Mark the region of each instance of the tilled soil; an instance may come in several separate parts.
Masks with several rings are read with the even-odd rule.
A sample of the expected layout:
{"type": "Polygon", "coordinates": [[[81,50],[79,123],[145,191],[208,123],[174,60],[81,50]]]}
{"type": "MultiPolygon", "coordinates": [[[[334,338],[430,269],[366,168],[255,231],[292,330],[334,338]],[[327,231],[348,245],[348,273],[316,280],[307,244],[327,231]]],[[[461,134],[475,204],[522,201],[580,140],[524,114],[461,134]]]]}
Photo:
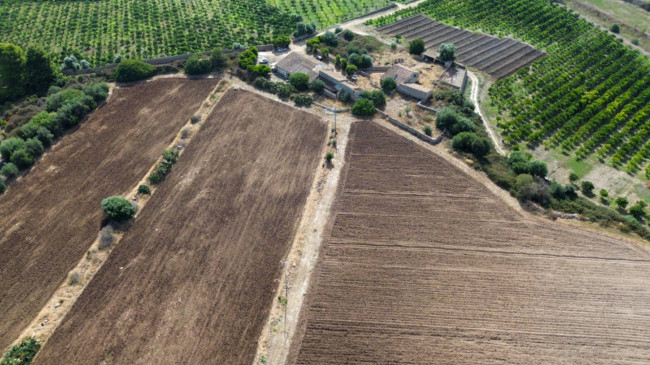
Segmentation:
{"type": "Polygon", "coordinates": [[[281,263],[295,234],[298,220],[321,159],[327,134],[327,125],[313,115],[243,90],[230,90],[225,94],[186,149],[168,177],[159,187],[102,268],[78,299],[71,311],[36,357],[35,364],[251,364],[254,358],[258,339],[268,315],[281,271],[281,263]]]}
{"type": "Polygon", "coordinates": [[[100,206],[102,198],[123,194],[131,190],[155,162],[161,153],[216,85],[217,80],[196,80],[167,79],[115,89],[108,103],[96,111],[77,130],[66,136],[34,166],[28,174],[14,184],[0,199],[0,349],[5,349],[35,317],[93,242],[98,234],[103,216],[100,206]]]}
{"type": "Polygon", "coordinates": [[[372,122],[360,122],[352,126],[344,185],[334,209],[333,226],[322,255],[315,286],[307,298],[308,305],[302,343],[294,348],[293,364],[494,364],[638,364],[650,362],[650,253],[634,244],[589,231],[526,217],[510,208],[484,186],[436,155],[372,122]]]}

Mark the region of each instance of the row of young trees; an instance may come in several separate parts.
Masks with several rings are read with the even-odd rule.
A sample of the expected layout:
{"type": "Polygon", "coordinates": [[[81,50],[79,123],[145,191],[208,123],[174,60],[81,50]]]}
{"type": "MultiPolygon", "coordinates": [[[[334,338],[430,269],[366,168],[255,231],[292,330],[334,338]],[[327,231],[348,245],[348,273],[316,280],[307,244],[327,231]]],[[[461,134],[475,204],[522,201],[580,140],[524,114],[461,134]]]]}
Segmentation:
{"type": "Polygon", "coordinates": [[[500,113],[497,121],[503,132],[505,141],[513,145],[524,141],[532,146],[543,143],[550,147],[559,147],[568,152],[574,151],[579,159],[596,153],[602,158],[610,158],[613,165],[626,167],[629,171],[637,171],[650,156],[650,115],[647,108],[650,97],[650,63],[636,51],[624,45],[612,35],[597,28],[571,11],[552,2],[541,0],[475,0],[428,0],[416,8],[404,10],[371,22],[382,25],[421,11],[439,21],[449,24],[471,29],[477,29],[499,36],[512,35],[547,51],[548,55],[530,66],[521,70],[511,77],[499,81],[489,90],[492,102],[500,113]]]}

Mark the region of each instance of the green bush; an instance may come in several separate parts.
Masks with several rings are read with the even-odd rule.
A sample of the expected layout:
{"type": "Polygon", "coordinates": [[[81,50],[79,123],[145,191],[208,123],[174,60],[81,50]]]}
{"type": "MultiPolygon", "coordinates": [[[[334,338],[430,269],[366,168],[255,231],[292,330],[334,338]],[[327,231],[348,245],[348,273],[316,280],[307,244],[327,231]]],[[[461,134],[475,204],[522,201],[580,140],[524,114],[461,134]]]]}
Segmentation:
{"type": "Polygon", "coordinates": [[[83,96],[84,92],[78,89],[70,88],[57,93],[50,96],[46,99],[46,112],[55,112],[59,109],[65,104],[71,100],[83,96]]]}
{"type": "Polygon", "coordinates": [[[350,76],[356,73],[357,71],[357,66],[356,66],[352,64],[348,64],[346,68],[345,69],[348,76],[350,76]]]}
{"type": "Polygon", "coordinates": [[[0,195],[4,193],[6,190],[6,184],[4,182],[0,181],[0,195]]]}
{"type": "Polygon", "coordinates": [[[12,153],[10,161],[14,164],[20,169],[25,169],[31,166],[34,162],[34,158],[23,148],[16,150],[12,153]]]}
{"type": "Polygon", "coordinates": [[[391,92],[396,89],[397,85],[396,80],[390,77],[386,77],[381,80],[381,88],[387,93],[391,92]]]}
{"type": "Polygon", "coordinates": [[[449,126],[449,132],[453,135],[455,135],[461,132],[470,132],[475,130],[475,125],[473,122],[466,118],[461,116],[455,123],[449,126]]]}
{"type": "Polygon", "coordinates": [[[143,184],[138,187],[138,193],[143,194],[147,194],[147,195],[151,194],[151,190],[149,186],[144,184],[143,184]]]}
{"type": "Polygon", "coordinates": [[[610,28],[610,30],[611,32],[616,34],[620,33],[620,26],[617,24],[613,24],[610,28]]]}
{"type": "Polygon", "coordinates": [[[226,58],[223,54],[221,48],[216,48],[218,49],[213,50],[210,55],[210,59],[211,65],[213,70],[218,71],[222,70],[226,65],[226,58]]]}
{"type": "Polygon", "coordinates": [[[34,357],[35,357],[41,346],[41,341],[33,337],[24,338],[18,345],[12,346],[3,356],[1,364],[4,365],[27,365],[31,363],[34,357]]]}
{"type": "Polygon", "coordinates": [[[410,42],[409,43],[409,52],[410,54],[419,55],[425,50],[425,44],[423,40],[418,38],[419,39],[415,39],[410,42]]]}
{"type": "Polygon", "coordinates": [[[579,180],[579,176],[574,172],[571,172],[569,176],[569,180],[572,182],[574,182],[578,180],[579,180]]]}
{"type": "Polygon", "coordinates": [[[431,126],[427,125],[423,127],[423,133],[428,136],[432,136],[432,130],[431,126]]]}
{"type": "Polygon", "coordinates": [[[482,138],[477,135],[473,132],[464,131],[459,133],[453,137],[452,142],[452,147],[455,149],[471,153],[478,157],[482,157],[487,155],[491,149],[491,145],[490,141],[486,138],[482,138]]]}
{"type": "Polygon", "coordinates": [[[54,136],[48,129],[44,127],[40,127],[37,132],[36,136],[41,142],[44,146],[45,147],[49,147],[52,143],[54,136]]]}
{"type": "Polygon", "coordinates": [[[289,36],[285,35],[280,35],[273,38],[272,43],[275,48],[285,48],[289,46],[291,42],[291,38],[289,36]]]}
{"type": "Polygon", "coordinates": [[[5,161],[9,161],[13,152],[19,149],[24,149],[25,145],[25,141],[19,138],[13,137],[8,139],[4,140],[0,143],[0,154],[5,161]]]}
{"type": "Polygon", "coordinates": [[[366,99],[371,100],[376,107],[382,107],[386,105],[386,98],[384,93],[378,90],[373,90],[372,92],[366,91],[361,92],[361,97],[366,99]]]}
{"type": "Polygon", "coordinates": [[[99,82],[90,84],[84,87],[83,92],[87,95],[93,98],[93,99],[97,104],[105,100],[108,96],[109,88],[107,84],[103,82],[99,82]]]}
{"type": "Polygon", "coordinates": [[[548,173],[548,169],[546,163],[542,161],[534,160],[529,162],[529,169],[531,174],[535,176],[542,177],[542,178],[546,177],[548,173]]]}
{"type": "Polygon", "coordinates": [[[595,187],[593,183],[589,181],[583,181],[581,184],[581,188],[582,192],[586,195],[592,195],[595,187]]]}
{"type": "Polygon", "coordinates": [[[343,102],[346,103],[350,101],[351,101],[351,95],[347,92],[343,91],[338,94],[338,100],[343,102]]]}
{"type": "Polygon", "coordinates": [[[363,55],[362,55],[360,59],[360,63],[358,66],[362,68],[368,68],[373,66],[373,60],[369,55],[365,54],[363,55]]]}
{"type": "Polygon", "coordinates": [[[308,89],[309,87],[309,77],[307,74],[300,72],[296,72],[289,76],[289,82],[296,90],[300,91],[304,91],[308,89]]]}
{"type": "Polygon", "coordinates": [[[351,108],[352,114],[359,116],[370,116],[376,114],[376,109],[374,104],[371,100],[364,98],[360,98],[355,102],[351,108]]]}
{"type": "Polygon", "coordinates": [[[287,84],[281,83],[277,83],[276,86],[277,94],[281,99],[285,99],[290,97],[292,90],[292,86],[287,84]]]}
{"type": "Polygon", "coordinates": [[[321,80],[317,79],[315,79],[310,83],[309,87],[311,90],[317,93],[322,93],[325,87],[325,83],[321,80]]]}
{"type": "Polygon", "coordinates": [[[331,152],[327,152],[325,156],[325,159],[328,164],[331,164],[331,162],[334,156],[331,152]]]}
{"type": "Polygon", "coordinates": [[[456,48],[454,44],[450,43],[441,43],[438,50],[439,54],[439,57],[440,61],[444,62],[451,61],[455,61],[456,57],[456,48]]]}
{"type": "Polygon", "coordinates": [[[260,64],[261,65],[256,65],[251,67],[249,71],[252,75],[254,77],[266,77],[271,73],[271,69],[268,65],[260,64]]]}
{"type": "Polygon", "coordinates": [[[294,102],[296,106],[302,106],[309,107],[313,103],[313,99],[311,95],[298,94],[293,97],[294,102]]]}
{"type": "Polygon", "coordinates": [[[30,138],[32,139],[28,139],[25,143],[25,149],[31,156],[35,157],[39,156],[43,153],[44,149],[43,143],[38,139],[36,138],[30,138]]]}
{"type": "Polygon", "coordinates": [[[330,31],[328,31],[322,36],[321,41],[327,45],[331,47],[337,47],[339,43],[339,37],[334,33],[330,31]]]}
{"type": "Polygon", "coordinates": [[[238,66],[242,69],[244,70],[248,70],[254,66],[257,62],[257,52],[252,49],[255,47],[251,47],[240,54],[238,62],[238,66]]]}
{"type": "Polygon", "coordinates": [[[150,77],[154,75],[155,71],[155,67],[151,65],[136,59],[128,59],[122,61],[115,69],[113,72],[113,76],[117,82],[131,82],[145,79],[150,77]]]}
{"type": "Polygon", "coordinates": [[[628,203],[628,202],[627,198],[623,197],[620,197],[615,200],[616,205],[621,209],[625,209],[627,207],[628,203]]]}
{"type": "Polygon", "coordinates": [[[348,29],[347,29],[343,31],[342,35],[344,39],[348,41],[352,41],[354,39],[355,35],[355,33],[348,29]]]}
{"type": "Polygon", "coordinates": [[[124,221],[129,219],[135,215],[136,211],[136,207],[130,202],[126,199],[122,197],[117,196],[113,196],[102,200],[101,205],[102,209],[106,215],[110,220],[117,221],[124,221]]]}
{"type": "Polygon", "coordinates": [[[189,58],[186,62],[184,66],[185,73],[189,75],[199,75],[209,73],[212,69],[212,64],[210,59],[205,57],[200,54],[195,54],[189,58]]]}
{"type": "Polygon", "coordinates": [[[631,207],[630,206],[629,212],[632,216],[639,220],[640,220],[645,217],[646,217],[647,214],[645,210],[645,205],[641,204],[638,204],[642,202],[640,202],[635,205],[631,207]]]}
{"type": "Polygon", "coordinates": [[[6,176],[4,177],[8,179],[12,178],[17,175],[19,171],[18,167],[14,164],[9,162],[10,163],[5,163],[1,170],[0,171],[0,175],[6,176]]]}

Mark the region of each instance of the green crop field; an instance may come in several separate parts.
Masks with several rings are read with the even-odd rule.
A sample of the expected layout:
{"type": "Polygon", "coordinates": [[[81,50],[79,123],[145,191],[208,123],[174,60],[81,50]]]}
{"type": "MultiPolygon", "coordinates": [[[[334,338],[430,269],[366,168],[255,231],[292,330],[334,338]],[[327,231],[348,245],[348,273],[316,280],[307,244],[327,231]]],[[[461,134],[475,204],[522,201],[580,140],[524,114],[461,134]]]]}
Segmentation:
{"type": "Polygon", "coordinates": [[[580,158],[594,154],[631,172],[637,171],[649,162],[650,154],[650,62],[637,51],[625,46],[612,35],[579,18],[578,14],[545,0],[429,0],[412,9],[407,9],[370,22],[377,25],[389,24],[397,20],[398,16],[405,17],[421,12],[443,23],[479,30],[499,36],[512,35],[548,52],[548,56],[519,71],[513,76],[496,82],[489,91],[493,102],[499,111],[497,121],[507,142],[512,145],[523,142],[533,146],[543,143],[548,147],[556,148],[580,158]]]}
{"type": "Polygon", "coordinates": [[[286,11],[302,16],[305,21],[310,22],[314,22],[319,28],[328,26],[358,16],[387,5],[392,1],[389,0],[268,0],[268,2],[276,6],[280,9],[286,11]]]}
{"type": "Polygon", "coordinates": [[[269,43],[274,34],[290,34],[294,31],[297,18],[280,11],[263,0],[196,0],[192,1],[170,0],[127,0],[71,1],[0,0],[0,33],[2,42],[11,42],[23,47],[31,45],[40,45],[58,53],[61,58],[74,52],[84,56],[94,66],[111,62],[117,53],[127,57],[149,58],[209,50],[218,46],[230,49],[234,42],[252,45],[269,43]]]}

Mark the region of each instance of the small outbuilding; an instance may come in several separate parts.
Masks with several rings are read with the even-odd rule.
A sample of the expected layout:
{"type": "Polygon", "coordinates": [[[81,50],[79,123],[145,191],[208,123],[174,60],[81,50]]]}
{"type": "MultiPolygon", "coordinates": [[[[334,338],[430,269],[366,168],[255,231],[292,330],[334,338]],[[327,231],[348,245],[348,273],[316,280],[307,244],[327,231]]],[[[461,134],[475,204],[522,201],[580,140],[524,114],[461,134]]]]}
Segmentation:
{"type": "Polygon", "coordinates": [[[319,62],[302,55],[297,52],[290,53],[276,64],[274,71],[281,77],[286,79],[291,75],[297,72],[308,74],[310,81],[316,78],[318,75],[319,62]]]}
{"type": "Polygon", "coordinates": [[[432,96],[433,90],[425,87],[418,84],[398,84],[397,91],[404,95],[418,99],[422,101],[426,100],[432,96]]]}
{"type": "Polygon", "coordinates": [[[387,78],[393,78],[397,84],[403,84],[414,83],[418,81],[420,74],[418,72],[406,67],[399,64],[395,64],[387,71],[386,71],[382,77],[382,79],[387,78]]]}
{"type": "Polygon", "coordinates": [[[340,92],[345,92],[349,93],[353,100],[359,99],[362,90],[354,84],[349,82],[345,76],[338,72],[333,71],[329,70],[320,70],[318,76],[327,86],[334,90],[337,94],[340,92]]]}

